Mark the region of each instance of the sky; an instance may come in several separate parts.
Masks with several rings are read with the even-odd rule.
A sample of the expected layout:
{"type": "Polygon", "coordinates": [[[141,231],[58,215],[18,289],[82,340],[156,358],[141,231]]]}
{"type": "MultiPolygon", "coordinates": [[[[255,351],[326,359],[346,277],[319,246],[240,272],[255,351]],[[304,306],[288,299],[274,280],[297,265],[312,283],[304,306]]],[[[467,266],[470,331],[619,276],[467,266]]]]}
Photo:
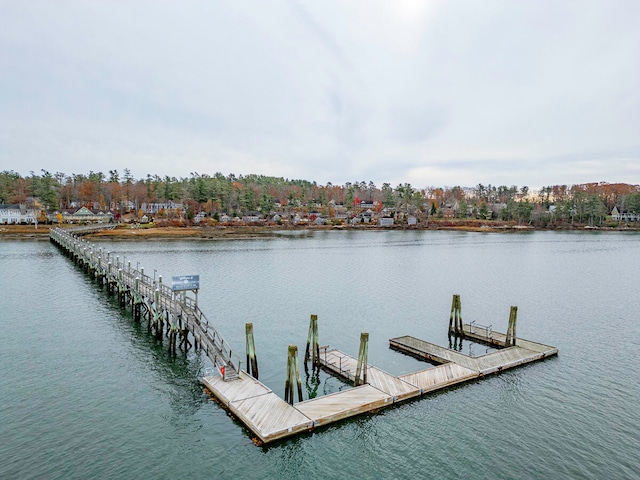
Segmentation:
{"type": "Polygon", "coordinates": [[[496,185],[540,186],[592,182],[640,184],[640,3],[636,0],[537,0],[533,1],[455,0],[313,0],[175,0],[0,0],[0,171],[82,173],[129,169],[136,179],[152,175],[186,177],[196,174],[258,174],[341,185],[347,182],[410,183],[413,187],[496,185]]]}

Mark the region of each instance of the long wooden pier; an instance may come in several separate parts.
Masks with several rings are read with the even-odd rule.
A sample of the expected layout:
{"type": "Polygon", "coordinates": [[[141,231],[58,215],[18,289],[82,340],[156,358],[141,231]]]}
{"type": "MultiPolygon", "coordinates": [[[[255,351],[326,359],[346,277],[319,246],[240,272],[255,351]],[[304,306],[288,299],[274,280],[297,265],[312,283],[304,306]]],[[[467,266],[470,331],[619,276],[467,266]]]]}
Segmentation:
{"type": "MultiPolygon", "coordinates": [[[[351,382],[364,384],[328,395],[292,404],[287,403],[269,388],[241,369],[241,360],[209,322],[197,305],[197,299],[173,291],[159,279],[151,278],[124,261],[81,238],[90,229],[84,228],[73,230],[51,229],[50,240],[102,286],[106,286],[109,295],[117,295],[121,306],[130,304],[136,320],[146,316],[150,330],[161,338],[165,335],[175,343],[178,335],[185,350],[190,346],[189,334],[213,362],[214,368],[206,371],[201,381],[226,409],[232,412],[254,435],[257,443],[268,443],[295,435],[354,416],[373,411],[429,393],[557,354],[557,348],[515,337],[515,315],[510,320],[511,336],[472,324],[461,324],[461,315],[456,320],[460,336],[496,347],[498,351],[474,358],[408,335],[388,340],[391,348],[423,359],[437,365],[412,373],[395,376],[367,363],[338,350],[323,347],[318,359],[318,364],[328,372],[351,382]]],[[[459,310],[460,302],[454,298],[454,306],[459,310]]]]}
{"type": "Polygon", "coordinates": [[[97,282],[101,287],[106,286],[109,296],[117,295],[120,306],[130,305],[137,321],[146,316],[150,332],[154,331],[158,338],[169,337],[169,344],[175,351],[178,335],[181,340],[180,345],[186,349],[192,345],[189,338],[190,333],[194,341],[194,346],[201,348],[207,355],[226,380],[237,379],[241,369],[241,359],[211,324],[197,305],[197,298],[190,297],[184,292],[175,292],[162,282],[162,277],[152,278],[145,274],[143,269],[138,270],[123,259],[83,239],[82,235],[111,227],[107,225],[98,225],[64,229],[58,228],[50,230],[50,240],[97,282]]]}

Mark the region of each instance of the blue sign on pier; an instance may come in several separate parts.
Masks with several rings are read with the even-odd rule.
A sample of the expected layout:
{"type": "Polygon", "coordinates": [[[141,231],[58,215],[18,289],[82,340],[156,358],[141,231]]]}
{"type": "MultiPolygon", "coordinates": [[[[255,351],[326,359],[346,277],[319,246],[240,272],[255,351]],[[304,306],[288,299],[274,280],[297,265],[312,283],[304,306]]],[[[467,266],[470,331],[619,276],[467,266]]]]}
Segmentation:
{"type": "Polygon", "coordinates": [[[172,276],[172,290],[175,291],[190,290],[194,290],[199,289],[199,275],[187,275],[183,276],[172,276]]]}

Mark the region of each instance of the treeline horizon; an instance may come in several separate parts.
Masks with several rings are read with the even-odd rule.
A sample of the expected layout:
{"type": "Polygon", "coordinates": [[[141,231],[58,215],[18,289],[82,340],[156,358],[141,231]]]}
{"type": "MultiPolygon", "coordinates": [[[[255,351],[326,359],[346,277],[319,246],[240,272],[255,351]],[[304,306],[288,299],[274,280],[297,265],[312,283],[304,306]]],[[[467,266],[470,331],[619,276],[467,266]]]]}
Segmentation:
{"type": "Polygon", "coordinates": [[[422,212],[428,215],[441,215],[444,209],[456,206],[457,216],[480,216],[486,219],[492,205],[500,204],[507,213],[501,214],[503,220],[531,221],[534,212],[545,213],[553,205],[554,214],[559,220],[600,221],[616,207],[621,211],[640,214],[640,185],[599,182],[568,185],[548,185],[535,192],[530,191],[528,186],[479,184],[472,187],[434,187],[416,188],[407,182],[394,187],[388,183],[378,186],[372,181],[356,181],[338,185],[330,183],[320,185],[312,181],[254,174],[242,175],[216,173],[212,175],[192,173],[187,177],[158,176],[149,174],[144,178],[134,178],[128,168],[123,171],[109,170],[107,174],[91,171],[87,174],[52,173],[42,168],[40,175],[32,171],[28,177],[11,170],[0,171],[0,204],[13,204],[37,201],[41,207],[49,211],[83,205],[92,208],[130,210],[131,203],[137,208],[144,203],[163,203],[171,201],[182,204],[192,212],[240,214],[250,211],[272,212],[277,202],[283,207],[302,208],[320,205],[326,207],[332,202],[350,207],[361,200],[375,202],[381,208],[410,212],[422,212]]]}

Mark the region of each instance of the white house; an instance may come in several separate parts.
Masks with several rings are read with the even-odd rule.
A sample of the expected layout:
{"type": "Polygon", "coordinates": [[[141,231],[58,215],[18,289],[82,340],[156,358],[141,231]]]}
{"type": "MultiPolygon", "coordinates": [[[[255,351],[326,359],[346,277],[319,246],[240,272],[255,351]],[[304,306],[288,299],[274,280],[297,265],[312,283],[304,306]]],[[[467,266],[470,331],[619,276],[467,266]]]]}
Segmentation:
{"type": "Polygon", "coordinates": [[[611,212],[612,219],[616,221],[622,220],[625,221],[630,221],[634,222],[640,219],[640,215],[636,215],[635,213],[627,211],[620,212],[616,205],[611,212]]]}
{"type": "Polygon", "coordinates": [[[261,214],[258,212],[248,212],[243,216],[243,221],[246,223],[254,223],[259,222],[263,218],[261,214]]]}
{"type": "Polygon", "coordinates": [[[385,227],[392,226],[394,223],[394,218],[392,217],[380,217],[378,220],[378,225],[381,227],[385,227]]]}
{"type": "Polygon", "coordinates": [[[31,207],[27,207],[23,204],[0,204],[0,224],[34,224],[40,216],[40,209],[31,207]]]}

